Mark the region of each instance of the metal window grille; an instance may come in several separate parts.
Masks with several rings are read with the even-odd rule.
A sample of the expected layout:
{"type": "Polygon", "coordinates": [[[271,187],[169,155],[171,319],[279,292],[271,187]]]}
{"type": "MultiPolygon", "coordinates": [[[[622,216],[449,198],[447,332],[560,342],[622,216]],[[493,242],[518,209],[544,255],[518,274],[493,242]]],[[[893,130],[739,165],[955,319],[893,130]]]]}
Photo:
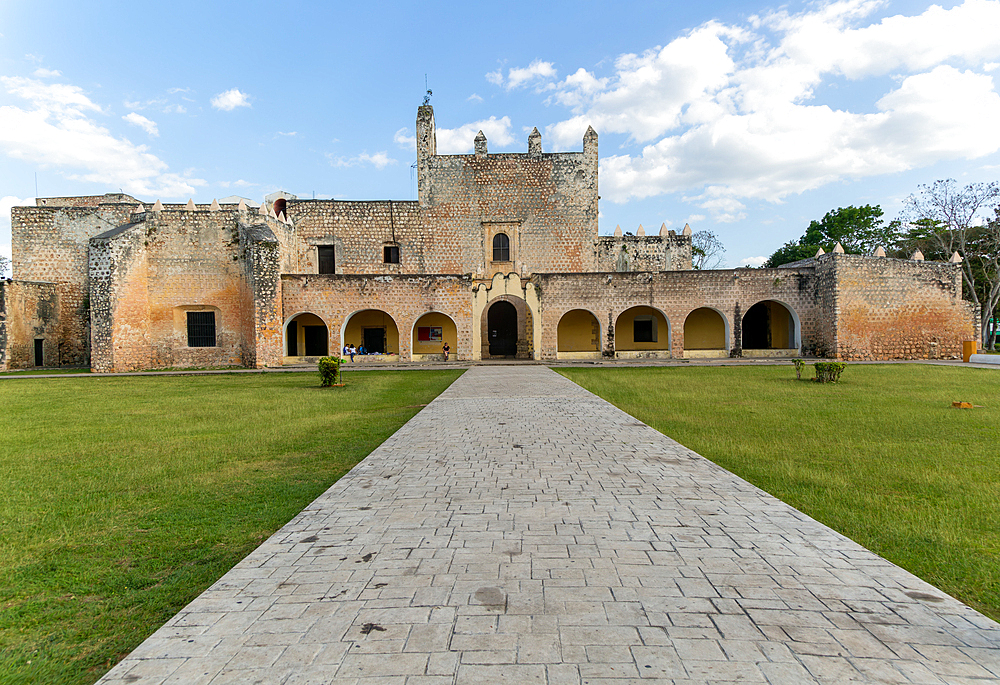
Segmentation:
{"type": "Polygon", "coordinates": [[[215,313],[210,311],[208,312],[187,312],[188,347],[216,347],[216,334],[215,313]]]}
{"type": "Polygon", "coordinates": [[[510,244],[509,237],[503,233],[498,233],[494,236],[493,243],[493,261],[501,261],[506,262],[510,261],[510,244]]]}
{"type": "Polygon", "coordinates": [[[394,245],[384,246],[384,263],[399,264],[399,247],[394,245]]]}

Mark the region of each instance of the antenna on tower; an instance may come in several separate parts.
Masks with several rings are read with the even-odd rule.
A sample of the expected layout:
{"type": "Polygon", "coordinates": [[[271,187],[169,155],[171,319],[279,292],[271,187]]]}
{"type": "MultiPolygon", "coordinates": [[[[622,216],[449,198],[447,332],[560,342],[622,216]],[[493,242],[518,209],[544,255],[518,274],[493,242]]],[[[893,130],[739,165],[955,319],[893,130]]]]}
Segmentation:
{"type": "Polygon", "coordinates": [[[429,89],[427,81],[427,75],[425,72],[425,89],[426,93],[423,99],[423,105],[429,105],[431,97],[433,95],[432,90],[429,89]]]}

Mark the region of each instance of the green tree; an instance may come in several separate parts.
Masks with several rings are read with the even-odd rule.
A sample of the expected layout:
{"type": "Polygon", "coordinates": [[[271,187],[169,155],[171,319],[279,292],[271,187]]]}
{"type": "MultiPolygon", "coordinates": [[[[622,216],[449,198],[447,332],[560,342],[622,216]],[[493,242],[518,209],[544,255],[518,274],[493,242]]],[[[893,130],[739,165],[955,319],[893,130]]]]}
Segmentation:
{"type": "Polygon", "coordinates": [[[982,333],[981,344],[990,348],[995,341],[995,333],[991,335],[989,324],[1000,304],[1000,183],[972,183],[960,188],[954,178],[920,186],[918,193],[910,196],[906,203],[906,213],[911,233],[915,231],[919,238],[927,240],[934,250],[946,260],[956,251],[961,257],[966,292],[979,311],[982,333]]]}
{"type": "Polygon", "coordinates": [[[802,237],[795,241],[790,241],[773,253],[764,266],[772,268],[791,262],[813,257],[821,247],[830,253],[839,242],[846,253],[859,254],[871,254],[880,246],[887,248],[896,243],[897,222],[884,223],[883,212],[880,206],[865,205],[860,207],[849,206],[830,211],[819,221],[811,221],[802,237]]]}

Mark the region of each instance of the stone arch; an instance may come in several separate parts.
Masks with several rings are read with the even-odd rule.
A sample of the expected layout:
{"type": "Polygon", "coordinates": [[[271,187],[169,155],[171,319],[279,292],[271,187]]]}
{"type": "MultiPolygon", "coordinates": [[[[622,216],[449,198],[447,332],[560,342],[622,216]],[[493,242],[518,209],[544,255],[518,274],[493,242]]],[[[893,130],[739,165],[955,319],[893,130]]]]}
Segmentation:
{"type": "Polygon", "coordinates": [[[792,307],[778,300],[769,299],[760,301],[747,309],[742,319],[742,344],[743,356],[797,356],[801,345],[801,324],[798,316],[792,307]]]}
{"type": "Polygon", "coordinates": [[[602,334],[600,321],[596,315],[585,309],[573,309],[564,313],[560,319],[557,328],[557,359],[601,359],[601,348],[602,334]]]}
{"type": "Polygon", "coordinates": [[[287,218],[287,200],[284,198],[279,198],[274,201],[272,206],[275,216],[277,216],[284,212],[287,218]]]}
{"type": "Polygon", "coordinates": [[[684,357],[728,357],[730,338],[730,327],[729,322],[724,313],[713,307],[700,307],[690,312],[685,319],[684,328],[684,357]]]}
{"type": "Polygon", "coordinates": [[[638,305],[621,312],[615,322],[615,350],[617,358],[670,358],[672,333],[669,319],[660,309],[647,305],[638,305]]]}
{"type": "Polygon", "coordinates": [[[482,359],[513,357],[519,359],[529,359],[532,342],[528,338],[530,312],[524,299],[510,294],[503,294],[489,300],[481,315],[481,329],[482,359]],[[509,319],[510,311],[503,306],[513,307],[516,317],[512,327],[509,319]],[[490,328],[492,318],[494,324],[501,327],[490,328]],[[504,319],[501,312],[505,311],[508,318],[504,319]]]}
{"type": "Polygon", "coordinates": [[[417,361],[435,359],[443,359],[442,347],[446,341],[449,345],[453,356],[457,357],[458,343],[457,325],[452,317],[442,312],[436,311],[427,311],[415,320],[411,329],[411,361],[417,361]],[[439,331],[432,330],[428,331],[427,339],[423,339],[421,335],[421,328],[439,329],[439,331]]]}
{"type": "Polygon", "coordinates": [[[330,354],[329,327],[323,318],[313,312],[301,311],[287,318],[283,326],[283,355],[285,359],[307,357],[318,357],[330,354]]]}
{"type": "Polygon", "coordinates": [[[364,346],[369,354],[398,355],[400,350],[400,337],[398,328],[394,319],[389,313],[383,310],[370,308],[356,311],[346,317],[342,327],[341,342],[341,352],[344,346],[352,344],[357,348],[364,346]]]}

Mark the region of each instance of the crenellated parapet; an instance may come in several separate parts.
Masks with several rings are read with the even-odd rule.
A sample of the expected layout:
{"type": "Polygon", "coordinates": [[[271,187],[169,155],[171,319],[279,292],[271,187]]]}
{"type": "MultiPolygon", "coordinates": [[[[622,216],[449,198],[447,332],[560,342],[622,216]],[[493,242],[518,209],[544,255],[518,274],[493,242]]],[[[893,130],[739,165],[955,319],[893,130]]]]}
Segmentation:
{"type": "Polygon", "coordinates": [[[647,236],[641,224],[635,233],[623,233],[619,225],[612,236],[599,236],[595,242],[595,257],[598,271],[607,272],[681,271],[692,269],[692,235],[690,227],[686,225],[680,234],[668,229],[663,222],[657,236],[647,236]]]}

